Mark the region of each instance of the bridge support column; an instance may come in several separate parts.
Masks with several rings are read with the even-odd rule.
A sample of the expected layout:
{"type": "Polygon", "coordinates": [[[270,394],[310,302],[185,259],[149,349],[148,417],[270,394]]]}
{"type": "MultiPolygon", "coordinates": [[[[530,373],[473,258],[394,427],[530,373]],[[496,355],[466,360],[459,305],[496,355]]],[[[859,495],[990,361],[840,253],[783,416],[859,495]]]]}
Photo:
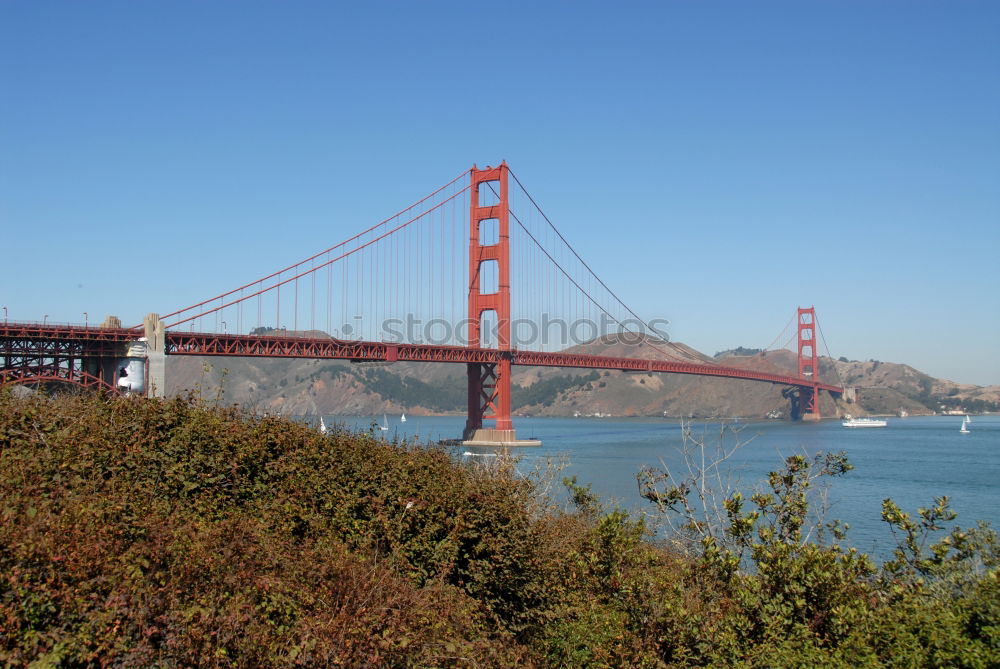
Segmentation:
{"type": "Polygon", "coordinates": [[[149,313],[143,320],[147,346],[146,395],[150,397],[166,397],[166,378],[165,328],[157,313],[149,313]]]}
{"type": "Polygon", "coordinates": [[[535,440],[518,440],[510,415],[510,359],[504,359],[496,363],[467,363],[468,389],[468,417],[463,436],[466,445],[509,445],[518,446],[541,445],[535,440]],[[483,420],[488,417],[494,418],[495,428],[484,428],[483,420]]]}
{"type": "Polygon", "coordinates": [[[812,385],[800,387],[801,415],[802,420],[809,421],[817,421],[821,419],[819,408],[819,386],[818,352],[816,346],[816,324],[814,307],[805,308],[799,307],[797,315],[798,327],[798,367],[799,377],[811,381],[812,385]]]}
{"type": "Polygon", "coordinates": [[[469,363],[467,368],[468,384],[468,415],[464,436],[465,444],[471,446],[518,446],[541,445],[537,440],[517,440],[511,417],[511,361],[509,353],[511,349],[510,262],[509,229],[508,168],[504,161],[499,167],[480,170],[473,166],[471,171],[469,261],[470,265],[468,347],[481,348],[482,321],[485,314],[492,312],[496,318],[496,346],[501,352],[501,360],[489,363],[469,363]],[[482,267],[488,263],[495,263],[498,284],[495,292],[483,292],[482,267]],[[491,430],[484,426],[484,419],[495,421],[491,430]],[[496,227],[496,240],[488,235],[496,227]]]}
{"type": "Polygon", "coordinates": [[[801,389],[802,407],[801,419],[804,421],[817,421],[821,420],[821,414],[818,407],[819,389],[816,385],[811,387],[804,387],[801,389]]]}

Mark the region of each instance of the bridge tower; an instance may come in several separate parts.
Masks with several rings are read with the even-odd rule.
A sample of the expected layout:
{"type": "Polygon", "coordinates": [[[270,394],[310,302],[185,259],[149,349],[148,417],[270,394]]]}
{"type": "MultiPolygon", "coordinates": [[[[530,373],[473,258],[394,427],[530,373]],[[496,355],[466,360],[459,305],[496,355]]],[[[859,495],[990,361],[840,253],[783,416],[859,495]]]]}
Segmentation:
{"type": "Polygon", "coordinates": [[[816,323],[814,307],[805,308],[799,307],[797,312],[798,334],[798,377],[812,382],[800,387],[801,413],[802,420],[817,421],[821,418],[818,404],[819,382],[818,354],[816,346],[816,323]]]}
{"type": "Polygon", "coordinates": [[[517,441],[511,417],[511,355],[510,256],[508,179],[509,170],[505,161],[499,166],[480,169],[473,165],[471,172],[469,258],[468,347],[481,348],[483,336],[483,317],[492,312],[497,330],[496,348],[501,351],[501,359],[495,363],[467,363],[468,389],[467,421],[463,436],[467,445],[537,445],[537,441],[517,441]],[[498,282],[495,292],[483,292],[482,275],[486,263],[495,263],[498,282]],[[484,418],[494,421],[494,428],[484,428],[484,418]],[[490,234],[495,229],[497,234],[494,239],[490,234]]]}

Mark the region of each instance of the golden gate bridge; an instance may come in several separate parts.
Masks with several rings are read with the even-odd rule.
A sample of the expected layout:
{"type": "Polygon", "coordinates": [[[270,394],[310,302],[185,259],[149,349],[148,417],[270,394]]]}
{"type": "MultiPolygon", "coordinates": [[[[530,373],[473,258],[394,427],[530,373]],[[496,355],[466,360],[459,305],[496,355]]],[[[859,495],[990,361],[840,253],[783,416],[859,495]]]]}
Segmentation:
{"type": "Polygon", "coordinates": [[[142,324],[124,328],[112,318],[101,326],[7,321],[0,326],[0,385],[61,383],[162,396],[166,388],[167,360],[174,356],[227,356],[342,359],[357,362],[411,361],[466,364],[468,389],[467,420],[463,438],[470,442],[501,445],[518,443],[511,415],[511,367],[523,365],[684,374],[752,380],[785,386],[802,419],[819,420],[819,391],[841,396],[845,388],[819,381],[816,313],[812,306],[796,312],[797,375],[717,364],[671,343],[653,323],[643,320],[583,260],[505,162],[482,170],[475,166],[398,213],[323,251],[248,283],[164,315],[149,314],[142,324]],[[582,353],[567,348],[568,344],[606,340],[643,342],[647,357],[614,357],[582,353]]]}

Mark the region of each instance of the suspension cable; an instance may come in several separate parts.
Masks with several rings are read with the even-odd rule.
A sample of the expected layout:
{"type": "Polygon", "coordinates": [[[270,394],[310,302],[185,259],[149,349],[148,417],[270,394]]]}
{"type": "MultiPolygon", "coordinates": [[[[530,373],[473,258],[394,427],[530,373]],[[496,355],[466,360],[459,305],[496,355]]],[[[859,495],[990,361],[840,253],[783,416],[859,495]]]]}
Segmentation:
{"type": "MultiPolygon", "coordinates": [[[[243,300],[277,289],[286,284],[295,281],[303,276],[346,258],[386,238],[407,227],[461,195],[471,187],[466,186],[449,197],[413,218],[378,236],[340,255],[310,269],[282,280],[275,284],[251,294],[242,296],[236,300],[221,304],[207,311],[201,311],[197,314],[177,321],[165,327],[175,327],[181,324],[221,310],[243,300]]],[[[201,306],[218,298],[214,298],[194,306],[201,306]]],[[[228,295],[236,291],[231,291],[225,295],[228,295]]],[[[351,239],[356,239],[359,235],[351,239]]]]}
{"type": "MultiPolygon", "coordinates": [[[[816,323],[818,331],[828,358],[833,362],[833,357],[828,346],[820,324],[814,313],[813,317],[816,323]]],[[[831,364],[840,386],[845,386],[836,364],[831,364]]]]}
{"type": "Polygon", "coordinates": [[[765,353],[769,350],[771,350],[778,341],[785,333],[795,319],[795,315],[793,314],[782,330],[778,334],[770,344],[765,348],[761,351],[765,353]]]}
{"type": "MultiPolygon", "coordinates": [[[[521,228],[563,275],[596,307],[608,316],[627,332],[629,328],[595,299],[574,279],[528,229],[514,211],[508,211],[521,228]]],[[[651,326],[623,302],[591,269],[553,224],[522,185],[515,175],[511,172],[521,189],[565,245],[590,273],[614,298],[620,305],[640,323],[651,331],[655,332],[651,326]]],[[[685,354],[679,355],[666,350],[655,344],[647,339],[646,343],[652,348],[671,358],[680,361],[698,360],[702,364],[718,364],[713,361],[708,363],[696,357],[685,354]]],[[[499,195],[491,182],[485,182],[498,199],[499,195]]]]}
{"type": "Polygon", "coordinates": [[[614,291],[610,289],[576,251],[540,207],[532,196],[526,189],[515,173],[508,168],[508,170],[515,181],[544,219],[572,253],[605,290],[631,315],[648,328],[649,324],[623,302],[614,291]]]}
{"type": "MultiPolygon", "coordinates": [[[[284,268],[260,279],[253,281],[242,286],[185,308],[174,311],[161,317],[162,321],[166,319],[226,297],[245,289],[273,278],[283,273],[294,269],[323,255],[331,252],[373,231],[437,195],[469,174],[472,170],[466,170],[443,186],[404,209],[359,233],[329,248],[319,252],[299,262],[284,268]]],[[[137,329],[144,326],[138,325],[132,328],[137,329]]]]}

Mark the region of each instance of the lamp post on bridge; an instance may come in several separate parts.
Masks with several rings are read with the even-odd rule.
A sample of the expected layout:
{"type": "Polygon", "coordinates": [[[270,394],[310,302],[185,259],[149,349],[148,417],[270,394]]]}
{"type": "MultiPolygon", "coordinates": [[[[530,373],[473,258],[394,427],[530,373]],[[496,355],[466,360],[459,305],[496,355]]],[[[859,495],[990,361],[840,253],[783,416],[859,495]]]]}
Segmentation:
{"type": "Polygon", "coordinates": [[[43,326],[48,324],[47,323],[48,314],[45,314],[43,317],[43,326]]]}
{"type": "Polygon", "coordinates": [[[227,325],[225,321],[223,320],[221,323],[223,331],[223,335],[227,333],[227,325]]]}
{"type": "Polygon", "coordinates": [[[7,324],[8,318],[8,308],[5,306],[3,306],[5,326],[7,324]]]}
{"type": "Polygon", "coordinates": [[[89,316],[86,310],[83,314],[85,318],[85,329],[89,329],[89,316]]]}

